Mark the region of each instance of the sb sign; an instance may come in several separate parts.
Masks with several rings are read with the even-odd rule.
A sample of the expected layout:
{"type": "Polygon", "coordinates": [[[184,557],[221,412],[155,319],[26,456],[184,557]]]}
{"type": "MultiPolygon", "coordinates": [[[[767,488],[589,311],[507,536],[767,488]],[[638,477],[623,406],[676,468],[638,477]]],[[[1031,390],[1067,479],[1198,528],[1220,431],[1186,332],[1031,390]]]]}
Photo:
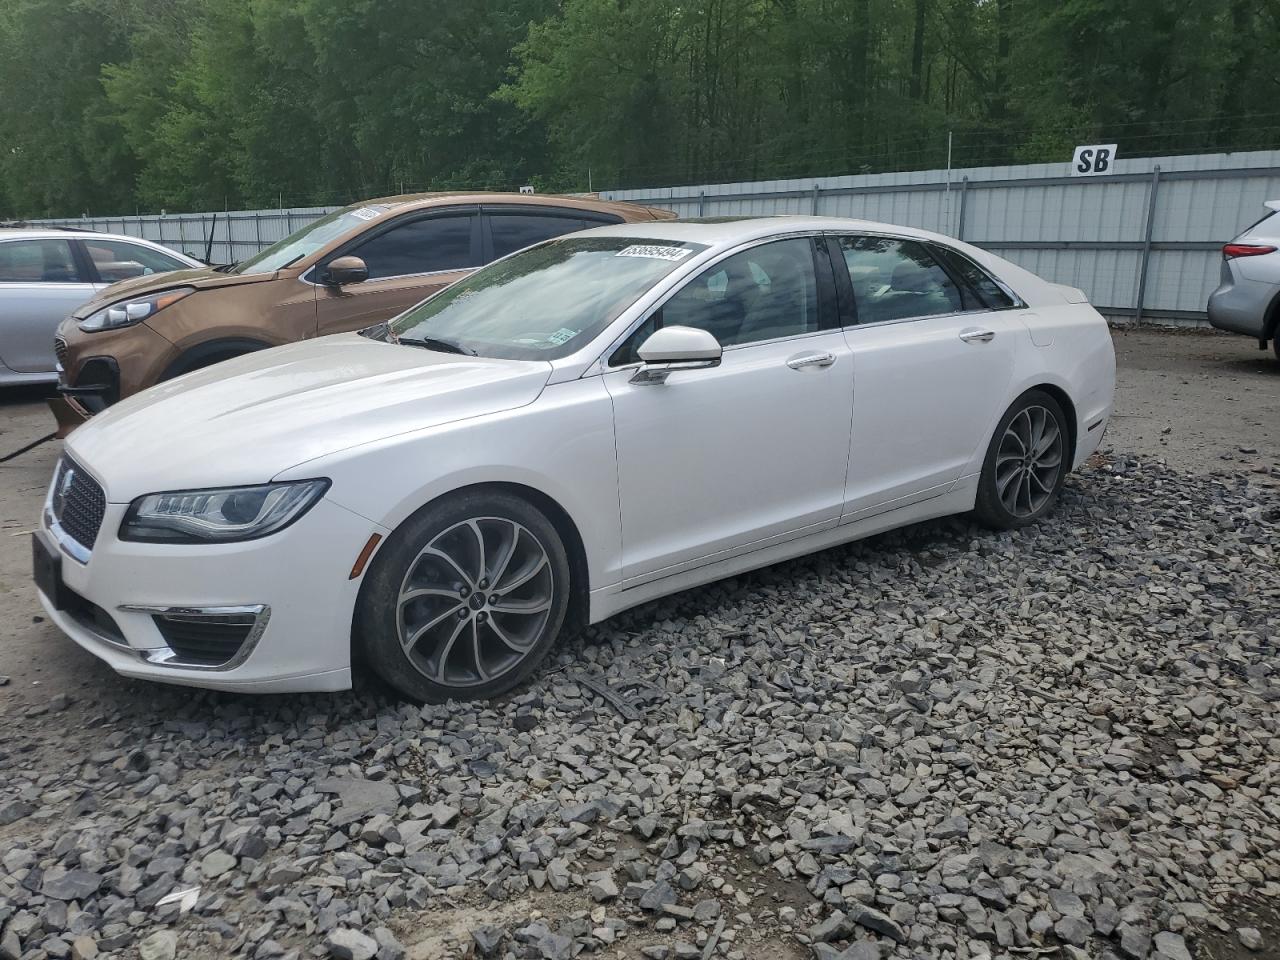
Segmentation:
{"type": "Polygon", "coordinates": [[[1105,144],[1076,146],[1074,154],[1071,173],[1074,176],[1092,176],[1112,173],[1117,151],[1117,144],[1105,144]]]}

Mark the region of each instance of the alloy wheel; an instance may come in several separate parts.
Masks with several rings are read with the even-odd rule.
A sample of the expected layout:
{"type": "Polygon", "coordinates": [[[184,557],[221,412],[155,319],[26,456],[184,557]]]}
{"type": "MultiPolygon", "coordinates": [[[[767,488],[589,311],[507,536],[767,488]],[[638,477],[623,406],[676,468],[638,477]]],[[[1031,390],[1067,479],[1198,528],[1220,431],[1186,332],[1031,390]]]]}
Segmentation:
{"type": "Polygon", "coordinates": [[[1063,467],[1064,435],[1055,415],[1043,406],[1032,404],[1021,409],[1013,418],[1001,439],[995,462],[996,491],[1005,509],[1015,517],[1022,519],[1036,515],[1052,497],[1063,467]]]}
{"type": "Polygon", "coordinates": [[[430,681],[449,687],[464,688],[489,683],[516,668],[536,644],[553,608],[555,583],[547,549],[529,529],[514,520],[498,517],[481,517],[460,521],[432,538],[409,566],[397,597],[397,623],[400,643],[409,662],[430,681]]]}

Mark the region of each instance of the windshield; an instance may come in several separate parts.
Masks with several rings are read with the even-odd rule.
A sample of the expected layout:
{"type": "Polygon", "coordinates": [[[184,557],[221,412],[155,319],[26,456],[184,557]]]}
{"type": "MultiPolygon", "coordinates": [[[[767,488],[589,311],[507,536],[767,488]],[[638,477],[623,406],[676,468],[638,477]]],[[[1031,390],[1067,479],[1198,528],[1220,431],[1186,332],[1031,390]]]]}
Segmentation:
{"type": "Polygon", "coordinates": [[[660,279],[707,247],[689,242],[644,240],[616,236],[572,236],[549,241],[493,264],[452,285],[391,322],[392,340],[494,358],[548,360],[569,355],[600,332],[660,279]]]}
{"type": "Polygon", "coordinates": [[[324,216],[231,268],[228,272],[239,274],[252,274],[273,272],[291,264],[317,251],[339,236],[360,225],[376,218],[391,207],[383,203],[353,208],[346,208],[324,216]]]}

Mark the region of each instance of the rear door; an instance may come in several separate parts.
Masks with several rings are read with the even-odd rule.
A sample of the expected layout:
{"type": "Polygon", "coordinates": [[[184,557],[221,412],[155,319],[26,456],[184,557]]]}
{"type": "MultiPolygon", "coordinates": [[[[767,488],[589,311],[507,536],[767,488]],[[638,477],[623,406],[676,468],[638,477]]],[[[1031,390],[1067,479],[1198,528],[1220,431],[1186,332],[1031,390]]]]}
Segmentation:
{"type": "MultiPolygon", "coordinates": [[[[943,494],[959,480],[977,453],[984,451],[1007,396],[1019,340],[1027,334],[1011,299],[1005,305],[984,297],[952,267],[943,265],[944,255],[935,247],[912,239],[873,235],[841,235],[830,239],[833,263],[848,272],[838,278],[850,303],[844,332],[853,357],[855,399],[844,520],[854,520],[943,494]]],[[[1003,291],[991,280],[992,291],[1003,291]]]]}
{"type": "Polygon", "coordinates": [[[0,362],[15,372],[34,373],[52,372],[55,367],[53,342],[56,328],[61,321],[92,296],[94,289],[74,255],[70,242],[65,238],[0,239],[0,362]]]}
{"type": "Polygon", "coordinates": [[[309,273],[310,280],[319,283],[330,260],[349,255],[363,258],[370,275],[365,282],[335,288],[320,284],[317,289],[317,335],[356,330],[390,318],[464,276],[482,263],[481,231],[478,207],[463,207],[406,215],[377,228],[336,250],[309,273]]]}

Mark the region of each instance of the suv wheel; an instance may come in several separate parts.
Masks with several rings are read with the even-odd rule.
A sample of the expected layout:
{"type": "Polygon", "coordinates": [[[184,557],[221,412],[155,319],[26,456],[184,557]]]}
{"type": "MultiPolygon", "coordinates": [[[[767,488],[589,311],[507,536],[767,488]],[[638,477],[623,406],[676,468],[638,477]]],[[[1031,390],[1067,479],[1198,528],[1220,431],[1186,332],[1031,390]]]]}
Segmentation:
{"type": "Polygon", "coordinates": [[[357,606],[356,637],[369,664],[386,681],[410,698],[427,701],[488,699],[506,692],[525,680],[548,653],[564,622],[570,594],[570,569],[566,551],[557,530],[543,514],[525,500],[504,492],[480,492],[447,497],[421,510],[400,527],[377,554],[364,583],[357,606]]]}

